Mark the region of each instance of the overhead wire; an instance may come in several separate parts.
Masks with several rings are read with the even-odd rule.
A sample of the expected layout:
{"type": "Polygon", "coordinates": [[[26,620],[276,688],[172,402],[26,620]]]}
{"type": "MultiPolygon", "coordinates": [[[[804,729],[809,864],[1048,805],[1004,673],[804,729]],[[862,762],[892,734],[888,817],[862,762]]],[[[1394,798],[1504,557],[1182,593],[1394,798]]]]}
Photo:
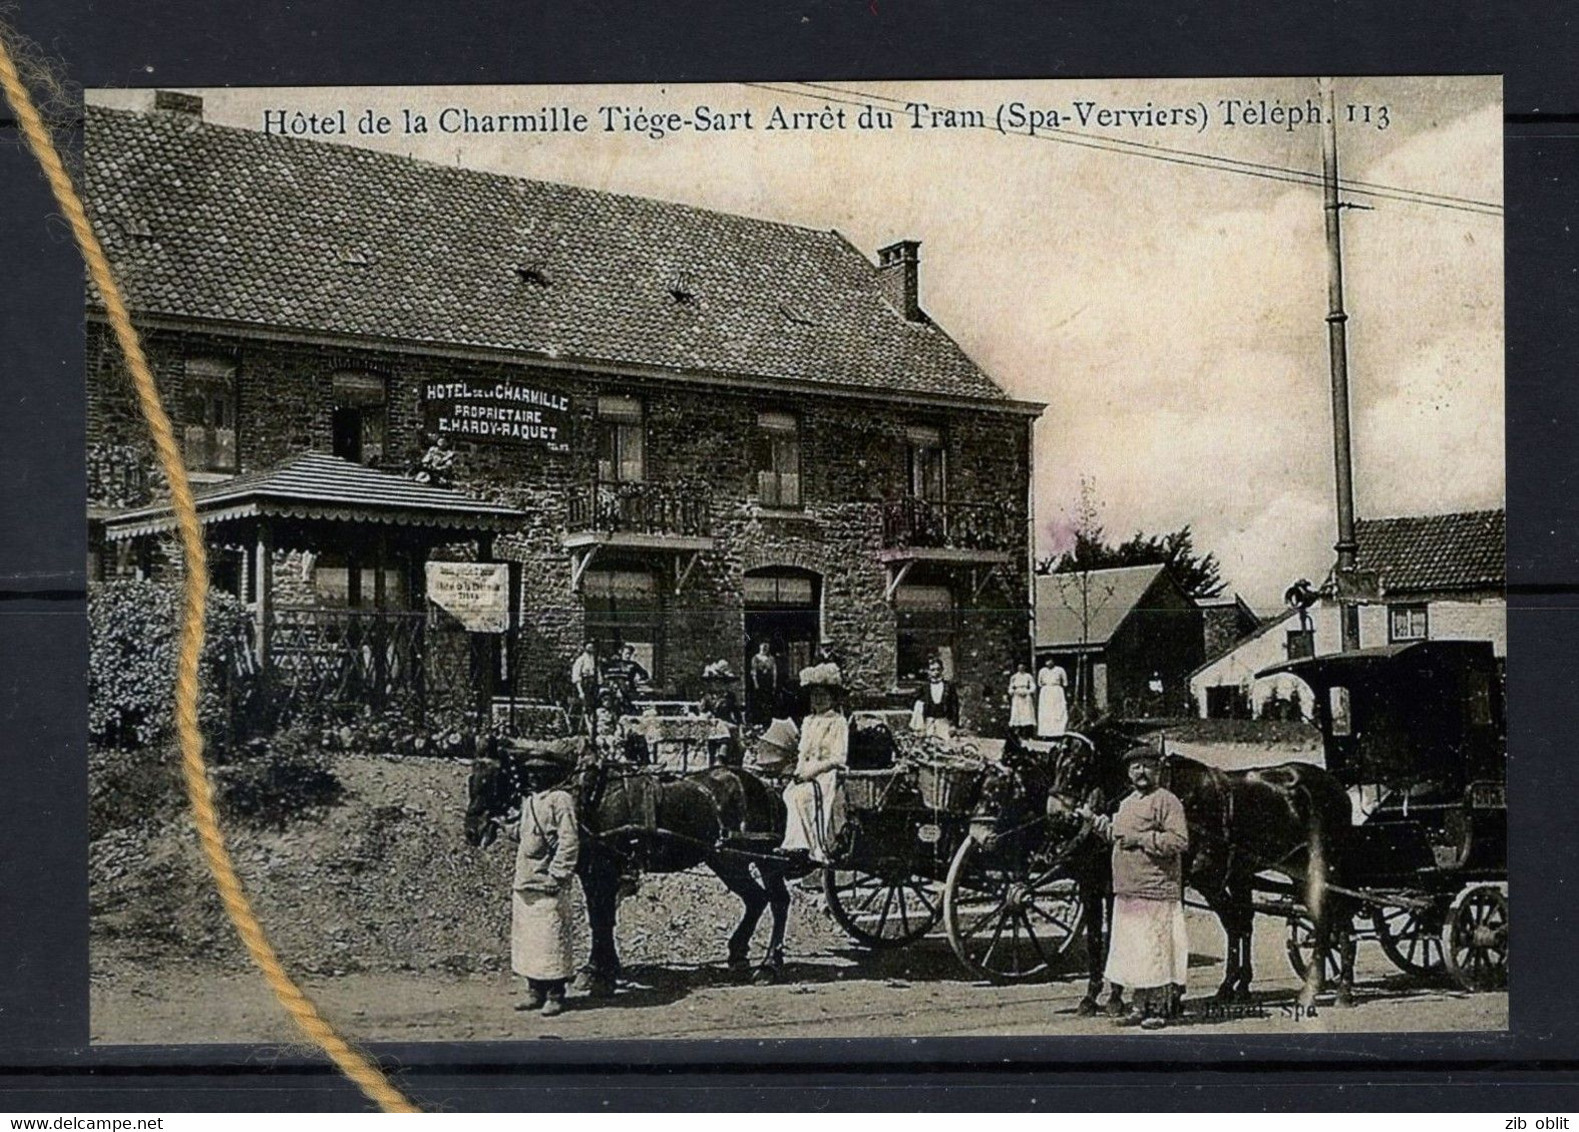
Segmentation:
{"type": "MultiPolygon", "coordinates": [[[[1322,176],[1320,172],[1271,165],[1150,143],[1060,128],[1048,133],[1014,133],[1007,136],[1067,145],[1307,187],[1320,187],[1322,176]]],[[[1502,206],[1494,202],[1345,178],[1340,180],[1340,187],[1353,195],[1494,217],[1503,216],[1502,206]]],[[[803,99],[817,100],[864,108],[874,101],[897,105],[910,105],[906,100],[810,82],[794,83],[817,91],[851,95],[860,101],[767,83],[747,82],[740,85],[803,99]]],[[[1001,132],[991,125],[968,126],[994,133],[1001,132]]]]}

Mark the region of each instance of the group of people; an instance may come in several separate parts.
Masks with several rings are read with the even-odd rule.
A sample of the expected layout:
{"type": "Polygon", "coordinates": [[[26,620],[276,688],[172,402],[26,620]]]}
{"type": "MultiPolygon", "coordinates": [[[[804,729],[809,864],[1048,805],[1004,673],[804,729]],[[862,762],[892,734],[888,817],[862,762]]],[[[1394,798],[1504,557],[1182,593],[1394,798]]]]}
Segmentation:
{"type": "MultiPolygon", "coordinates": [[[[1129,1009],[1118,1020],[1150,1029],[1163,1027],[1178,1011],[1186,980],[1188,948],[1183,907],[1182,860],[1190,842],[1182,804],[1161,782],[1161,755],[1154,747],[1136,746],[1124,756],[1132,791],[1111,816],[1085,807],[1078,812],[1111,847],[1113,907],[1104,977],[1129,995],[1129,1009]]],[[[511,969],[526,981],[527,992],[517,1008],[554,1016],[564,1009],[566,985],[572,974],[570,885],[579,853],[575,800],[562,783],[572,768],[547,750],[524,765],[518,848],[512,891],[511,969]]],[[[786,808],[785,834],[778,850],[792,876],[832,863],[845,816],[838,774],[849,760],[850,726],[843,709],[844,682],[839,665],[826,654],[798,675],[809,708],[801,720],[772,718],[755,743],[752,770],[790,778],[782,793],[786,808]]],[[[1010,683],[1011,729],[1055,738],[1068,728],[1064,670],[1048,663],[1032,685],[1027,665],[1021,665],[1010,683]]],[[[911,727],[947,740],[959,721],[959,698],[939,658],[933,658],[912,708],[911,727]]],[[[596,700],[590,685],[608,673],[597,665],[595,646],[590,643],[573,666],[572,677],[586,700],[596,700]]],[[[622,659],[634,664],[633,648],[622,659]]]]}
{"type": "Polygon", "coordinates": [[[1049,656],[1033,678],[1028,664],[1020,663],[1009,683],[1009,730],[1020,737],[1056,738],[1065,734],[1069,728],[1068,673],[1049,656]]]}

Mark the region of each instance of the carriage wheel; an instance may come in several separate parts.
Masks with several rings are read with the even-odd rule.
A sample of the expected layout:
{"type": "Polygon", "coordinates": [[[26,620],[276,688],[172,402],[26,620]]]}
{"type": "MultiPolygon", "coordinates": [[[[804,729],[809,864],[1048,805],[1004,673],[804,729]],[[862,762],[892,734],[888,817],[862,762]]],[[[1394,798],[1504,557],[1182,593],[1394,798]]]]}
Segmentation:
{"type": "Polygon", "coordinates": [[[952,949],[963,964],[976,975],[997,983],[1011,983],[1031,979],[1048,971],[1074,944],[1083,920],[1083,908],[1077,886],[1056,864],[1031,870],[1021,870],[967,836],[952,861],[943,900],[944,921],[952,949]]]}
{"type": "Polygon", "coordinates": [[[1442,974],[1444,967],[1441,933],[1443,916],[1440,907],[1425,911],[1401,907],[1377,907],[1373,912],[1373,922],[1377,939],[1387,957],[1399,970],[1411,975],[1423,977],[1442,974]]]}
{"type": "MultiPolygon", "coordinates": [[[[1299,980],[1304,981],[1307,977],[1315,945],[1316,927],[1308,914],[1300,910],[1289,918],[1286,948],[1291,967],[1299,980]]],[[[1353,932],[1340,925],[1333,925],[1329,930],[1328,946],[1323,957],[1323,986],[1336,986],[1340,980],[1345,957],[1349,960],[1351,967],[1356,944],[1353,932]]]]}
{"type": "Polygon", "coordinates": [[[1508,906],[1505,884],[1482,883],[1467,886],[1454,899],[1442,930],[1442,953],[1448,973],[1466,990],[1477,991],[1496,989],[1506,985],[1508,962],[1508,906]]]}
{"type": "Polygon", "coordinates": [[[828,909],[836,922],[856,943],[876,949],[896,948],[916,941],[927,935],[942,914],[942,897],[937,882],[926,877],[872,873],[858,869],[828,867],[823,872],[823,887],[828,909]]]}

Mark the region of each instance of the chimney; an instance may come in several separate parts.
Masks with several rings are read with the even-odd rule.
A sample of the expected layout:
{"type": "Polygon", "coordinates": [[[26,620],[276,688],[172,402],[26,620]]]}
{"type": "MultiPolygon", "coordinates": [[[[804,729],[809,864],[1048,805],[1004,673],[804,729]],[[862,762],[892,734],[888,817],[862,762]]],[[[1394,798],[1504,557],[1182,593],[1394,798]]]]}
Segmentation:
{"type": "Polygon", "coordinates": [[[880,249],[878,253],[878,279],[883,295],[908,321],[919,322],[926,320],[919,303],[919,289],[918,270],[920,241],[904,240],[880,249]]]}
{"type": "Polygon", "coordinates": [[[203,100],[201,96],[169,90],[156,90],[154,98],[154,110],[172,113],[201,120],[203,116],[203,100]]]}

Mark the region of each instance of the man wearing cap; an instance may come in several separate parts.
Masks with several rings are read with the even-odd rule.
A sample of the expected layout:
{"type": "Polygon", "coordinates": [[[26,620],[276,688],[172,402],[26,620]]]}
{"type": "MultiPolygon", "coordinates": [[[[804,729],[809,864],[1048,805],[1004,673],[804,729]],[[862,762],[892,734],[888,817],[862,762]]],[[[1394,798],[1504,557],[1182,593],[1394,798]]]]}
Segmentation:
{"type": "Polygon", "coordinates": [[[1131,990],[1131,1012],[1120,1019],[1121,1024],[1138,1024],[1147,1029],[1161,1028],[1174,1010],[1175,989],[1185,986],[1189,950],[1182,900],[1182,857],[1188,847],[1188,831],[1182,802],[1160,784],[1161,755],[1154,747],[1136,746],[1123,756],[1134,791],[1125,798],[1112,818],[1096,817],[1096,832],[1112,843],[1113,913],[1105,976],[1111,984],[1131,990]]]}
{"type": "Polygon", "coordinates": [[[512,888],[511,957],[513,972],[527,980],[528,993],[516,1009],[539,1010],[548,1018],[563,1012],[567,980],[573,976],[571,879],[575,872],[579,849],[574,797],[560,785],[572,768],[571,755],[546,746],[535,751],[520,765],[525,795],[521,802],[520,839],[512,888]]]}

